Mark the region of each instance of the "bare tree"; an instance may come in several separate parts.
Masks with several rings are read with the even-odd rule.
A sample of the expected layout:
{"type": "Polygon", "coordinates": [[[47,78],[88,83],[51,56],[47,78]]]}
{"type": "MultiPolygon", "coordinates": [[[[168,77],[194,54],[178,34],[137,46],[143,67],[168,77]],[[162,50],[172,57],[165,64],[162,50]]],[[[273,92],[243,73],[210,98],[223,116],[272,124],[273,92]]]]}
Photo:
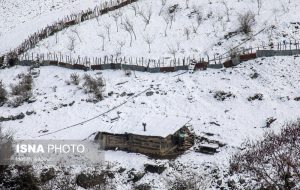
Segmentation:
{"type": "Polygon", "coordinates": [[[104,51],[105,39],[105,35],[102,33],[98,34],[98,35],[101,39],[102,37],[102,51],[104,51]]]}
{"type": "Polygon", "coordinates": [[[245,143],[242,151],[233,156],[230,162],[230,168],[231,172],[238,175],[237,177],[251,176],[250,177],[251,182],[245,182],[254,185],[253,180],[260,186],[260,189],[282,189],[287,190],[298,189],[299,186],[300,176],[300,120],[297,122],[286,124],[278,135],[273,132],[265,133],[263,140],[256,142],[247,142],[245,143]]]}
{"type": "Polygon", "coordinates": [[[174,5],[169,7],[168,10],[168,15],[169,13],[172,17],[172,21],[175,21],[176,17],[176,14],[179,9],[179,8],[178,4],[176,4],[174,5]]]}
{"type": "Polygon", "coordinates": [[[258,15],[260,15],[260,13],[262,6],[262,0],[256,0],[258,9],[258,15]]]}
{"type": "Polygon", "coordinates": [[[130,37],[130,47],[132,46],[132,42],[133,34],[136,40],[136,36],[134,31],[132,22],[127,18],[129,17],[125,17],[124,21],[121,23],[121,28],[127,32],[129,33],[130,37]]]}
{"type": "Polygon", "coordinates": [[[213,22],[211,23],[213,28],[213,33],[216,38],[217,36],[217,29],[216,22],[213,22]]]}
{"type": "Polygon", "coordinates": [[[82,42],[81,37],[80,39],[79,33],[77,29],[77,27],[75,27],[70,30],[75,34],[76,34],[76,35],[78,38],[80,42],[82,42]]]}
{"type": "Polygon", "coordinates": [[[185,0],[186,8],[187,10],[189,8],[189,4],[190,0],[185,0]]]}
{"type": "Polygon", "coordinates": [[[167,16],[169,15],[164,15],[163,18],[166,24],[166,26],[164,32],[165,38],[167,35],[167,30],[170,22],[171,22],[169,17],[167,16]]]}
{"type": "Polygon", "coordinates": [[[161,0],[161,8],[159,12],[159,16],[160,16],[166,4],[166,1],[168,0],[161,0]]]}
{"type": "Polygon", "coordinates": [[[221,21],[221,25],[224,33],[226,30],[227,26],[227,22],[224,22],[222,19],[221,21]]]}
{"type": "Polygon", "coordinates": [[[132,3],[130,7],[134,12],[135,16],[137,16],[137,14],[139,11],[139,7],[137,3],[133,3],[133,5],[132,3]]]}
{"type": "Polygon", "coordinates": [[[230,10],[226,1],[224,0],[222,2],[222,3],[225,7],[226,14],[227,18],[227,22],[230,22],[230,17],[229,19],[230,11],[230,10]]]}
{"type": "MultiPolygon", "coordinates": [[[[285,14],[289,12],[289,4],[285,3],[280,0],[280,5],[281,3],[282,10],[285,14]]],[[[289,1],[289,3],[290,3],[290,2],[289,1]]]]}
{"type": "Polygon", "coordinates": [[[154,41],[155,40],[155,36],[153,35],[151,36],[147,34],[148,35],[144,36],[144,40],[148,45],[148,52],[151,53],[151,45],[154,41]]]}
{"type": "Polygon", "coordinates": [[[176,42],[177,50],[178,51],[181,49],[181,45],[180,41],[178,41],[176,42]]]}
{"type": "Polygon", "coordinates": [[[190,38],[190,29],[188,28],[184,28],[184,33],[186,37],[187,40],[191,39],[190,38]]]}
{"type": "Polygon", "coordinates": [[[240,30],[246,34],[249,34],[252,30],[252,28],[255,23],[255,15],[250,11],[249,11],[244,14],[239,15],[238,19],[240,27],[240,30]]]}
{"type": "Polygon", "coordinates": [[[117,57],[121,55],[121,49],[117,47],[115,47],[114,55],[117,57]]]}
{"type": "Polygon", "coordinates": [[[277,16],[279,12],[279,9],[277,8],[273,8],[272,11],[274,15],[275,19],[276,23],[277,21],[277,16]]]}
{"type": "Polygon", "coordinates": [[[144,30],[145,30],[147,26],[150,22],[150,21],[152,14],[152,9],[150,6],[149,8],[146,12],[142,10],[137,13],[142,17],[142,18],[145,24],[144,30]]]}
{"type": "Polygon", "coordinates": [[[59,40],[58,37],[58,33],[55,33],[55,43],[57,44],[59,40]]]}
{"type": "Polygon", "coordinates": [[[194,25],[192,25],[192,29],[193,33],[197,34],[195,33],[197,33],[199,28],[202,23],[203,19],[203,15],[202,12],[199,11],[199,13],[198,11],[195,18],[196,22],[196,26],[194,25]]]}
{"type": "Polygon", "coordinates": [[[194,25],[192,25],[192,32],[195,34],[197,34],[198,30],[198,28],[194,25]]]}
{"type": "Polygon", "coordinates": [[[170,22],[170,30],[172,27],[172,25],[175,20],[175,12],[174,14],[170,13],[166,14],[168,15],[170,22]]]}
{"type": "Polygon", "coordinates": [[[74,36],[72,35],[67,37],[69,38],[69,42],[68,47],[67,47],[70,52],[70,53],[74,51],[75,47],[75,42],[76,40],[74,36]]]}
{"type": "Polygon", "coordinates": [[[122,49],[125,45],[125,41],[117,41],[117,42],[119,46],[119,51],[121,55],[122,53],[122,49]]]}
{"type": "MultiPolygon", "coordinates": [[[[129,33],[130,37],[130,48],[132,45],[132,35],[133,35],[131,30],[131,26],[130,23],[124,22],[122,23],[121,24],[121,28],[127,32],[129,33]]],[[[127,18],[126,16],[125,21],[127,18]]]]}
{"type": "Polygon", "coordinates": [[[110,34],[111,24],[107,23],[104,25],[105,30],[106,30],[109,41],[111,41],[110,36],[110,34]]]}
{"type": "Polygon", "coordinates": [[[120,17],[121,19],[122,13],[121,11],[115,11],[112,15],[112,16],[114,20],[116,25],[117,31],[117,33],[119,29],[118,25],[118,21],[120,17]]]}
{"type": "Polygon", "coordinates": [[[96,19],[98,26],[100,26],[99,19],[99,17],[96,17],[96,19]]]}
{"type": "Polygon", "coordinates": [[[197,29],[198,28],[199,28],[203,20],[203,17],[202,12],[198,12],[196,16],[197,29]]]}
{"type": "Polygon", "coordinates": [[[169,46],[168,44],[168,53],[172,55],[175,60],[176,56],[176,55],[178,51],[177,48],[176,48],[172,46],[169,46]]]}
{"type": "Polygon", "coordinates": [[[167,36],[166,33],[168,25],[170,29],[172,28],[172,24],[174,20],[174,14],[169,12],[170,11],[168,11],[164,13],[163,18],[166,24],[165,32],[165,36],[167,36]]]}

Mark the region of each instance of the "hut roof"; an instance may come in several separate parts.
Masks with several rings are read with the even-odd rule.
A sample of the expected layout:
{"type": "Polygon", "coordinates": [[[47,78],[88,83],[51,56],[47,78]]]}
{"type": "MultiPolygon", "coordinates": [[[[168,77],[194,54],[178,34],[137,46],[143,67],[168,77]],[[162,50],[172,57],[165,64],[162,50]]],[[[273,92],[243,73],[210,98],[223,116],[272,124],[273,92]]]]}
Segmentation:
{"type": "Polygon", "coordinates": [[[100,132],[106,132],[118,134],[130,133],[139,135],[156,136],[166,137],[167,136],[174,133],[185,125],[189,120],[189,118],[177,116],[152,115],[151,115],[135,114],[137,115],[132,115],[128,117],[125,118],[127,119],[121,119],[114,122],[109,130],[104,130],[100,132]],[[146,131],[144,131],[143,123],[146,123],[146,131]]]}

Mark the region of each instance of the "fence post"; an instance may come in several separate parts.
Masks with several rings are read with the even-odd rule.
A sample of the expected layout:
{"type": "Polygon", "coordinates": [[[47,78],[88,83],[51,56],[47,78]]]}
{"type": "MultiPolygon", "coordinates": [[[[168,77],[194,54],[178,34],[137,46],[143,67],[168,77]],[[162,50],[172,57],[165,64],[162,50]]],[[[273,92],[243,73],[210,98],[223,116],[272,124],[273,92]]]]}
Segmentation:
{"type": "Polygon", "coordinates": [[[216,55],[214,53],[214,60],[215,64],[217,64],[216,61],[216,55]]]}
{"type": "Polygon", "coordinates": [[[208,64],[210,64],[210,59],[208,54],[207,53],[207,57],[208,61],[207,59],[208,64]]]}
{"type": "Polygon", "coordinates": [[[285,42],[284,44],[284,50],[286,50],[287,49],[286,44],[285,42]]]}

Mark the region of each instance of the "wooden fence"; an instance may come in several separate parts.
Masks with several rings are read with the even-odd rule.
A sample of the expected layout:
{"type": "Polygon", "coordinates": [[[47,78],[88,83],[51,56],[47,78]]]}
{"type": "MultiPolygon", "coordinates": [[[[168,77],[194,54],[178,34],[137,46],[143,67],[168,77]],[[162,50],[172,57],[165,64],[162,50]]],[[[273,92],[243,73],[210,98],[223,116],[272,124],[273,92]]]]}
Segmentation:
{"type": "MultiPolygon", "coordinates": [[[[141,66],[148,67],[167,67],[182,66],[186,66],[190,65],[192,61],[197,59],[191,57],[175,58],[168,58],[152,59],[144,57],[131,57],[121,56],[123,57],[113,55],[101,57],[83,57],[79,56],[75,57],[68,55],[64,55],[60,53],[54,53],[40,54],[32,53],[30,54],[26,53],[19,56],[18,59],[21,61],[29,60],[27,61],[53,61],[66,63],[71,64],[77,64],[84,65],[89,67],[92,65],[115,64],[121,64],[141,66]]],[[[200,59],[204,61],[204,58],[200,59]]]]}
{"type": "Polygon", "coordinates": [[[117,57],[112,55],[101,57],[74,57],[67,55],[62,55],[61,53],[31,54],[25,53],[30,49],[35,47],[38,42],[66,28],[87,20],[92,19],[135,2],[139,0],[110,0],[97,6],[93,9],[88,9],[79,13],[69,15],[49,26],[31,35],[19,46],[7,54],[0,57],[0,64],[4,62],[5,57],[17,59],[17,58],[22,61],[26,60],[33,61],[50,61],[74,65],[82,65],[88,68],[101,68],[101,65],[114,64],[138,66],[148,68],[166,68],[162,70],[170,71],[177,70],[173,67],[186,67],[196,62],[195,68],[202,69],[208,67],[219,67],[216,65],[223,65],[226,67],[234,66],[241,61],[245,61],[251,59],[256,58],[256,51],[269,49],[270,50],[278,50],[282,51],[295,49],[299,50],[299,41],[292,42],[292,41],[282,43],[265,45],[255,47],[235,49],[232,51],[228,51],[223,54],[218,54],[202,56],[194,56],[180,58],[158,59],[151,59],[143,57],[138,58],[128,57],[117,57]],[[238,54],[237,59],[233,57],[238,54]]]}
{"type": "Polygon", "coordinates": [[[224,63],[224,62],[232,60],[232,59],[235,55],[239,55],[241,60],[239,61],[245,61],[250,59],[248,58],[253,58],[253,55],[255,55],[257,51],[262,50],[275,50],[279,51],[294,50],[299,50],[300,48],[300,42],[298,41],[290,41],[288,42],[279,43],[275,44],[273,43],[266,45],[264,43],[260,46],[254,47],[250,47],[248,48],[242,47],[238,49],[236,48],[232,50],[228,50],[226,53],[219,55],[220,54],[216,54],[212,57],[208,57],[207,62],[211,64],[212,62],[216,64],[217,63],[224,63]]]}
{"type": "Polygon", "coordinates": [[[93,57],[73,57],[69,55],[63,55],[59,53],[36,54],[32,53],[30,54],[26,53],[19,56],[18,58],[22,65],[29,65],[39,63],[42,65],[52,65],[75,69],[89,70],[120,69],[154,72],[172,72],[180,70],[189,70],[190,65],[194,65],[194,70],[200,69],[230,67],[237,65],[242,62],[257,58],[257,57],[283,55],[291,55],[300,54],[299,42],[291,43],[279,44],[276,46],[264,46],[253,48],[243,48],[230,53],[216,56],[216,54],[211,60],[209,56],[206,58],[201,58],[196,59],[195,57],[172,58],[150,59],[143,57],[138,58],[122,56],[124,57],[115,56],[93,57]]]}
{"type": "Polygon", "coordinates": [[[4,55],[0,56],[0,59],[4,59],[4,56],[6,56],[13,57],[18,56],[24,53],[30,49],[35,47],[40,41],[48,37],[53,35],[58,32],[66,28],[80,23],[84,21],[92,19],[100,16],[109,12],[120,8],[137,1],[138,0],[112,0],[104,2],[98,5],[93,9],[89,9],[79,12],[81,13],[73,14],[69,15],[64,18],[59,20],[51,25],[44,28],[38,31],[31,35],[26,39],[16,48],[12,50],[5,55],[4,55]]]}

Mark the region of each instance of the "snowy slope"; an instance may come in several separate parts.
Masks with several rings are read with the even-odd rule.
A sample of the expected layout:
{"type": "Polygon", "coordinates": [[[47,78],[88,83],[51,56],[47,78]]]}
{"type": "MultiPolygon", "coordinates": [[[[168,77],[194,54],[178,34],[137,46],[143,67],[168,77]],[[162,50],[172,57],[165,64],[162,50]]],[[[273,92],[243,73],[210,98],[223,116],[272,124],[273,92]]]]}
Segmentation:
{"type": "MultiPolygon", "coordinates": [[[[210,132],[218,134],[230,145],[237,145],[247,137],[262,133],[266,118],[273,116],[277,118],[279,126],[286,121],[295,119],[299,114],[299,102],[292,100],[299,96],[299,58],[269,58],[263,61],[259,60],[251,61],[232,69],[214,70],[209,70],[202,72],[197,72],[193,75],[184,74],[177,77],[173,77],[177,73],[163,74],[152,74],[140,72],[135,72],[136,76],[126,77],[123,71],[105,71],[101,72],[87,71],[94,75],[101,75],[106,79],[105,99],[98,103],[88,103],[84,100],[91,98],[91,94],[85,94],[81,86],[68,85],[64,82],[69,79],[70,74],[75,72],[83,76],[83,72],[54,67],[41,67],[41,75],[34,80],[35,85],[34,96],[38,99],[35,103],[29,104],[13,109],[9,107],[1,107],[1,116],[7,116],[30,110],[34,110],[38,115],[27,116],[20,124],[13,121],[4,123],[4,127],[16,130],[16,138],[36,138],[39,134],[39,130],[48,129],[50,132],[87,119],[106,111],[128,99],[128,103],[105,115],[85,124],[66,131],[43,137],[48,139],[67,138],[84,139],[94,132],[101,130],[122,133],[142,130],[142,126],[133,122],[139,121],[131,117],[141,118],[153,115],[163,115],[173,117],[184,117],[192,119],[191,123],[194,127],[197,134],[204,132],[210,132]],[[215,91],[232,92],[236,97],[229,100],[219,101],[214,98],[215,91]],[[246,99],[256,93],[261,93],[265,96],[263,101],[250,101],[246,99]],[[148,91],[154,92],[153,96],[148,96],[144,93],[137,97],[127,96],[131,93],[137,94],[151,87],[148,91]],[[256,72],[260,75],[257,79],[251,79],[250,75],[256,72]],[[74,106],[62,107],[61,104],[68,104],[75,100],[74,106]],[[221,127],[208,123],[210,122],[220,123],[221,127]],[[118,121],[112,122],[111,119],[120,116],[118,121]],[[119,125],[126,120],[126,126],[119,125]],[[113,92],[113,96],[108,96],[108,92],[113,92]],[[24,127],[30,130],[23,131],[24,127]],[[52,109],[58,107],[57,111],[52,109]],[[54,86],[57,92],[53,91],[54,86]],[[84,127],[84,131],[79,130],[84,127]]],[[[0,71],[0,79],[8,87],[17,74],[26,72],[27,67],[18,66],[0,71]]],[[[145,119],[150,123],[150,119],[145,119]]]]}
{"type": "Polygon", "coordinates": [[[103,0],[87,0],[83,1],[79,0],[31,0],[27,1],[21,0],[16,0],[12,1],[8,0],[0,0],[0,43],[1,41],[0,50],[0,55],[11,49],[15,48],[19,45],[30,35],[64,17],[71,14],[80,12],[89,8],[93,8],[101,3],[106,2],[103,0]]]}
{"type": "Polygon", "coordinates": [[[155,58],[166,58],[175,56],[180,57],[188,56],[197,58],[211,56],[217,53],[222,54],[241,43],[245,43],[241,47],[256,47],[272,43],[276,44],[291,40],[299,40],[299,26],[291,24],[291,22],[296,22],[299,16],[299,5],[297,1],[279,0],[272,1],[268,0],[262,2],[262,7],[258,16],[257,1],[248,0],[240,1],[230,0],[226,1],[212,0],[210,4],[206,1],[189,0],[188,7],[185,2],[179,0],[167,1],[166,5],[162,7],[161,1],[153,0],[140,0],[138,2],[111,13],[83,23],[78,26],[74,26],[64,31],[59,33],[58,42],[54,36],[42,41],[38,46],[29,52],[39,53],[60,52],[65,55],[77,56],[102,57],[105,55],[112,55],[155,58]],[[225,34],[239,30],[238,18],[240,14],[244,14],[248,11],[252,11],[255,15],[256,23],[254,26],[251,41],[243,41],[249,37],[241,33],[225,40],[225,34]],[[121,23],[127,19],[132,23],[136,37],[132,36],[133,39],[132,46],[130,46],[130,34],[123,29],[121,23]],[[167,13],[170,7],[178,5],[172,24],[167,24],[164,18],[168,18],[167,13]],[[135,13],[133,6],[137,7],[138,12],[143,12],[146,16],[150,10],[152,13],[149,25],[145,27],[145,23],[140,15],[135,13]],[[193,32],[193,27],[197,26],[197,12],[203,17],[196,33],[193,32]],[[71,38],[74,38],[74,50],[70,48],[71,38]],[[146,39],[152,40],[150,51],[146,39]],[[229,16],[226,15],[226,5],[229,11],[229,16]],[[116,22],[114,15],[119,15],[116,22]],[[184,32],[189,31],[189,38],[184,32]],[[168,35],[165,36],[165,28],[168,35]],[[104,48],[102,45],[104,37],[104,48]]]}
{"type": "MultiPolygon", "coordinates": [[[[210,176],[215,167],[226,170],[228,165],[228,160],[247,138],[252,140],[261,138],[264,132],[273,130],[278,131],[285,122],[294,121],[300,116],[300,102],[293,99],[300,96],[300,63],[300,57],[275,57],[258,59],[246,62],[234,68],[216,70],[210,69],[189,74],[182,71],[171,73],[155,73],[133,72],[129,78],[123,71],[81,71],[49,66],[40,68],[40,76],[34,79],[33,94],[37,101],[14,108],[5,105],[0,108],[0,118],[24,113],[26,118],[20,120],[1,122],[4,131],[14,131],[16,139],[91,139],[91,135],[98,131],[104,131],[116,133],[132,133],[164,136],[173,132],[180,126],[188,121],[197,136],[205,136],[211,134],[209,138],[226,144],[216,155],[209,155],[198,153],[191,149],[175,160],[155,160],[139,154],[116,151],[105,151],[105,159],[118,170],[121,166],[128,171],[133,168],[139,171],[143,171],[145,163],[164,164],[168,168],[162,175],[147,173],[139,183],[150,183],[153,189],[169,189],[166,180],[184,172],[194,171],[199,176],[210,176]],[[88,102],[93,95],[84,93],[82,80],[79,86],[67,85],[71,73],[78,73],[81,77],[86,73],[96,76],[103,76],[106,82],[104,100],[97,103],[88,102]],[[213,97],[217,91],[231,92],[234,96],[222,102],[213,97]],[[248,97],[252,97],[258,93],[263,94],[263,100],[248,101],[248,97]],[[266,120],[271,117],[278,119],[269,128],[265,128],[266,120]],[[87,120],[96,116],[99,116],[91,121],[65,129],[64,128],[87,120]],[[99,115],[121,104],[121,106],[103,115],[99,115]],[[143,131],[143,122],[147,123],[148,131],[143,131]],[[30,115],[25,114],[27,111],[36,113],[30,115]],[[174,165],[179,168],[174,172],[174,165]],[[207,166],[211,167],[206,172],[207,166]],[[257,78],[253,77],[257,73],[257,78]]],[[[266,29],[241,46],[247,47],[280,42],[287,40],[299,40],[298,26],[290,23],[299,21],[299,1],[279,0],[265,0],[259,15],[257,15],[257,3],[252,0],[228,0],[224,2],[230,10],[229,21],[227,23],[226,8],[222,0],[212,0],[208,1],[190,0],[188,6],[181,0],[168,0],[160,17],[161,0],[141,0],[134,4],[145,13],[151,8],[153,13],[149,24],[146,28],[141,16],[135,15],[131,5],[93,20],[87,21],[58,33],[58,44],[54,36],[42,41],[39,45],[27,53],[39,53],[60,52],[64,55],[98,57],[110,55],[157,58],[165,58],[174,57],[169,50],[175,50],[175,57],[212,55],[216,53],[223,53],[242,42],[247,36],[239,34],[226,40],[225,35],[238,29],[238,14],[252,10],[256,15],[256,23],[253,29],[253,35],[265,28],[266,29]],[[176,4],[180,5],[172,27],[168,25],[167,36],[164,35],[166,24],[162,16],[166,14],[166,8],[176,4]],[[130,35],[120,27],[126,16],[133,24],[137,39],[130,45],[130,35]],[[194,10],[199,10],[204,17],[196,34],[190,30],[196,25],[194,10]],[[148,35],[154,39],[150,54],[145,39],[148,35]],[[75,49],[70,51],[70,37],[75,39],[75,49]],[[113,17],[117,12],[122,14],[116,25],[113,17]],[[191,33],[189,39],[183,34],[186,27],[191,33]],[[104,25],[111,27],[109,37],[104,25]],[[102,52],[102,33],[105,39],[104,49],[102,52]]],[[[14,1],[0,0],[0,43],[0,54],[18,46],[27,36],[67,15],[99,4],[103,0],[70,1],[52,0],[28,1],[18,0],[14,1]]],[[[8,90],[10,85],[18,82],[17,75],[28,72],[29,67],[16,66],[0,70],[0,78],[8,90]]],[[[132,183],[128,183],[128,178],[122,174],[116,174],[115,183],[118,189],[132,189],[132,183]]],[[[10,101],[15,97],[9,96],[10,101]]]]}
{"type": "MultiPolygon", "coordinates": [[[[119,133],[128,132],[134,132],[142,134],[142,126],[133,117],[144,119],[150,126],[152,121],[146,118],[153,115],[188,118],[192,119],[190,123],[196,134],[200,136],[206,133],[214,133],[213,138],[227,144],[220,153],[210,156],[194,152],[192,149],[175,161],[190,168],[199,167],[204,163],[208,162],[222,166],[228,164],[228,159],[244,140],[260,138],[265,131],[273,130],[277,131],[286,122],[296,120],[300,115],[300,103],[293,99],[300,96],[299,57],[274,57],[246,62],[234,68],[196,72],[192,75],[185,74],[174,77],[173,76],[181,73],[155,74],[137,72],[130,77],[125,76],[124,71],[105,71],[101,72],[87,71],[93,75],[102,75],[106,81],[105,99],[96,104],[85,102],[90,97],[78,86],[67,86],[64,80],[68,80],[70,74],[76,72],[82,76],[84,72],[55,67],[41,67],[40,76],[34,80],[34,95],[38,101],[31,104],[25,104],[15,109],[5,106],[0,108],[0,116],[14,115],[21,112],[32,111],[37,112],[18,121],[10,121],[1,123],[4,129],[14,131],[16,139],[87,139],[93,132],[104,131],[119,133]],[[44,136],[38,136],[49,133],[96,116],[125,101],[129,98],[128,103],[105,115],[81,125],[44,136]],[[219,101],[214,98],[214,92],[220,90],[232,93],[237,97],[219,101]],[[144,93],[137,97],[130,99],[130,95],[121,96],[124,92],[137,94],[150,87],[154,95],[148,96],[144,93]],[[263,93],[263,100],[247,101],[248,97],[252,96],[256,93],[263,93]],[[268,117],[278,118],[270,128],[264,128],[268,117]],[[68,104],[75,100],[74,105],[65,107],[59,105],[68,104]],[[258,73],[258,78],[251,79],[253,73],[258,73]],[[114,92],[112,96],[107,95],[110,91],[114,92]],[[56,93],[52,90],[56,85],[56,93]],[[119,116],[117,121],[111,120],[119,116]],[[46,133],[40,132],[48,129],[46,133]],[[122,125],[123,121],[127,125],[122,125]]],[[[144,163],[155,161],[141,155],[122,152],[106,151],[106,159],[118,163],[123,167],[141,169],[144,163]]],[[[19,73],[27,72],[27,67],[16,66],[15,68],[0,70],[0,78],[7,87],[19,73]]],[[[164,133],[165,129],[157,128],[152,134],[164,133]]],[[[142,178],[157,179],[157,175],[142,178]]],[[[160,189],[164,184],[154,184],[160,189]]]]}

